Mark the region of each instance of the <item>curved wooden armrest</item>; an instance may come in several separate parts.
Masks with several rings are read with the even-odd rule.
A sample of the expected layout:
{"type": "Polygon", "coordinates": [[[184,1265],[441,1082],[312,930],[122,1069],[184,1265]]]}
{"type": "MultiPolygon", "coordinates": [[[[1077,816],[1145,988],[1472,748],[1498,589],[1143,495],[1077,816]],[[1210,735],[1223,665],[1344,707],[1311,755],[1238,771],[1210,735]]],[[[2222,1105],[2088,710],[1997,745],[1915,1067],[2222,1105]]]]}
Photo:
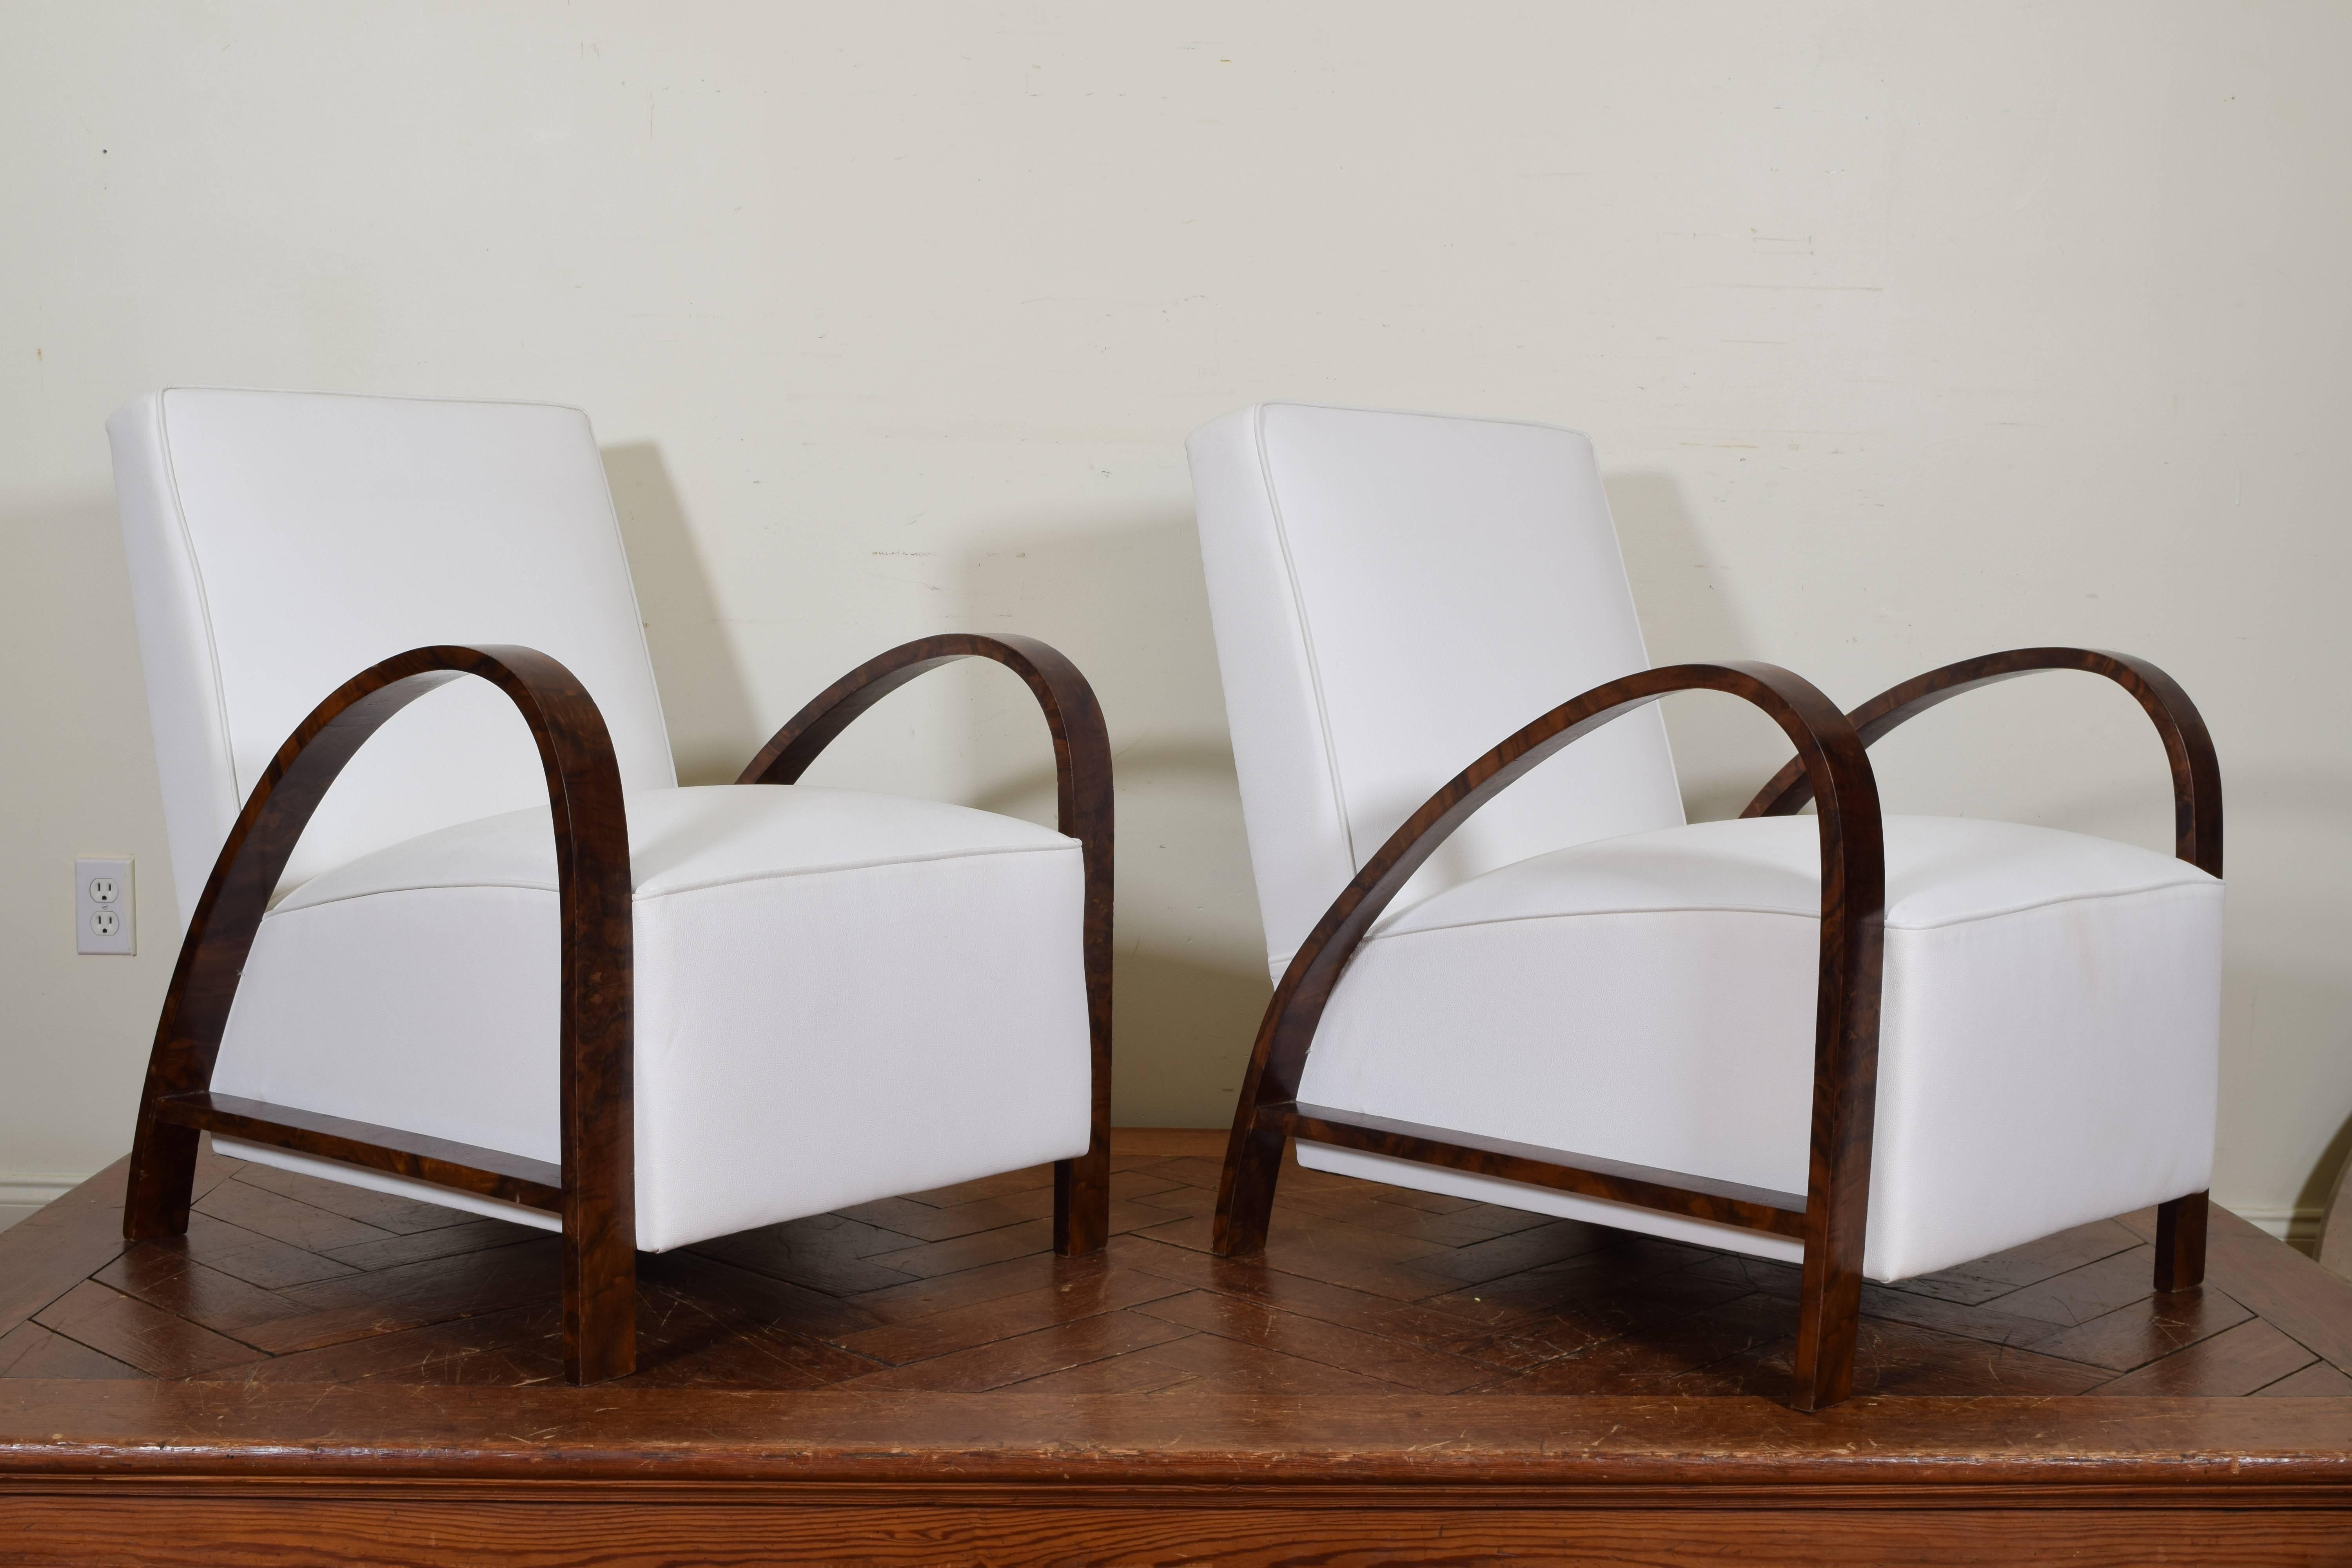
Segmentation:
{"type": "Polygon", "coordinates": [[[1095,1251],[1108,1241],[1108,1134],[1110,1108],[1112,928],[1114,822],[1111,761],[1104,719],[1090,685],[1072,661],[1043,641],[1014,635],[942,634],[903,644],[857,667],[818,695],[777,731],[739,776],[739,784],[793,784],[840,733],[877,701],[927,671],[967,658],[991,658],[1021,676],[1039,702],[1052,736],[1055,762],[1059,830],[1082,844],[1085,885],[1083,952],[1091,1034],[1093,1121],[1089,1152],[1079,1161],[1065,1161],[1056,1168],[1055,1247],[1066,1254],[1095,1251]]]}
{"type": "MultiPolygon", "coordinates": [[[[2210,737],[2197,708],[2179,683],[2156,666],[2136,657],[2107,651],[2064,647],[2032,647],[1985,655],[1943,667],[1884,691],[1846,715],[1865,747],[1920,713],[1966,691],[2042,670],[2077,670],[2104,676],[2131,692],[2155,725],[2166,749],[2174,784],[2177,856],[2219,878],[2222,873],[2222,810],[2220,769],[2210,737]]],[[[1815,795],[1801,754],[1777,773],[1740,814],[1744,816],[1794,814],[1815,795]]]]}
{"type": "Polygon", "coordinates": [[[198,1130],[163,1118],[164,1100],[206,1092],[242,972],[271,896],[302,832],[341,771],[384,722],[426,692],[467,675],[487,679],[508,695],[527,722],[543,762],[553,820],[562,935],[562,1176],[566,1258],[566,1342],[575,1382],[625,1373],[634,1341],[633,980],[632,879],[622,783],[605,725],[589,693],[562,663],[530,648],[502,646],[416,647],[371,667],[331,693],[301,721],[264,771],[232,827],[192,918],[162,1013],[142,1101],[126,1204],[124,1234],[135,1237],[184,1233],[198,1130]],[[583,1344],[582,1312],[596,1319],[595,1344],[583,1344]]]}

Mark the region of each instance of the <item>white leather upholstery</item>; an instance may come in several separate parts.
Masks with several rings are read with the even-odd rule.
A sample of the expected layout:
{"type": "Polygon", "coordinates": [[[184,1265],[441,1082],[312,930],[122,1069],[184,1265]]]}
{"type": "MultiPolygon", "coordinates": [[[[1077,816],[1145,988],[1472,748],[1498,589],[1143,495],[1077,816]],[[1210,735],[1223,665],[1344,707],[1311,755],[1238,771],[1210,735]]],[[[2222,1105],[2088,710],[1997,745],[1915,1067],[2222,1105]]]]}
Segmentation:
{"type": "MultiPolygon", "coordinates": [[[[180,911],[192,912],[231,822],[270,758],[316,702],[372,663],[427,644],[499,642],[533,647],[568,666],[599,703],[629,789],[664,788],[677,782],[631,580],[593,435],[580,411],[547,405],[175,388],[135,400],[108,421],[180,911]]],[[[431,828],[545,800],[544,774],[526,727],[506,696],[471,679],[430,693],[387,724],[345,771],[302,837],[286,883],[431,828]]]]}
{"type": "MultiPolygon", "coordinates": [[[[1817,819],[1798,816],[1708,823],[1583,845],[1526,860],[1433,897],[1387,923],[1360,948],[1325,1015],[1300,1087],[1302,1101],[1799,1194],[1807,1186],[1820,900],[1817,819]]],[[[1905,1279],[2207,1186],[2214,1127],[2222,885],[2187,862],[2105,840],[1995,821],[1896,816],[1887,818],[1887,934],[1866,1274],[1905,1279]]],[[[1302,1163],[1794,1260],[1797,1242],[1536,1188],[1444,1172],[1303,1144],[1302,1163]]]]}
{"type": "MultiPolygon", "coordinates": [[[[1516,729],[1587,689],[1648,665],[1591,445],[1579,433],[1535,426],[1278,404],[1247,409],[1204,426],[1189,442],[1203,560],[1270,964],[1277,976],[1339,889],[1429,795],[1516,729]]],[[[1455,835],[1400,897],[1404,904],[1533,853],[1599,837],[1681,824],[1684,816],[1661,716],[1652,708],[1625,717],[1543,765],[1455,835]]]]}
{"type": "MultiPolygon", "coordinates": [[[[637,1246],[653,1252],[757,1226],[1085,1152],[1090,1131],[1088,1026],[1079,949],[1084,876],[1077,841],[1029,823],[940,803],[803,786],[730,786],[653,791],[628,797],[635,887],[637,1246]]],[[[264,919],[226,1035],[214,1089],[557,1161],[557,886],[549,814],[544,806],[461,824],[390,847],[312,879],[264,919]]],[[[385,1178],[366,1184],[518,1219],[512,1206],[385,1178]]]]}
{"type": "MultiPolygon", "coordinates": [[[[1661,722],[1650,709],[1580,741],[1475,816],[1393,904],[1339,981],[1309,1054],[1299,1098],[1332,1109],[1801,1194],[1806,1186],[1819,925],[1818,826],[1811,816],[1684,826],[1661,722]]],[[[1515,424],[1272,404],[1211,423],[1191,439],[1202,550],[1270,963],[1275,973],[1386,835],[1462,767],[1546,709],[1646,663],[1590,445],[1573,433],[1515,424]]],[[[1927,1272],[2081,1223],[2203,1189],[2210,1174],[2218,1048],[2221,884],[2185,862],[2101,840],[2000,823],[1890,816],[1885,990],[1865,1273],[1884,1280],[1927,1272]]],[[[1796,1242],[1371,1154],[1302,1143],[1311,1166],[1793,1259],[1796,1242]]]]}

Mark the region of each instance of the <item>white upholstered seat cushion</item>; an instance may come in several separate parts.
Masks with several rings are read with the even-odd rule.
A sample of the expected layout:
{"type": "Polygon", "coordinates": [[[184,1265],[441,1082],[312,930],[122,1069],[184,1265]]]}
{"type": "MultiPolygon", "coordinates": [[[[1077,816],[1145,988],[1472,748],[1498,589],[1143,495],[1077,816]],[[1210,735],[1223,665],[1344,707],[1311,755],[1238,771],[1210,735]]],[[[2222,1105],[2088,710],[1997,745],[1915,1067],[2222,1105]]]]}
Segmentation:
{"type": "MultiPolygon", "coordinates": [[[[649,1250],[1084,1152],[1090,1134],[1089,1035],[1080,946],[1084,892],[1081,847],[1038,825],[940,803],[801,785],[647,790],[627,797],[635,884],[637,1246],[649,1250]]],[[[394,845],[317,876],[284,897],[262,923],[226,1031],[213,1090],[557,1161],[557,886],[548,810],[540,807],[463,823],[394,845]]],[[[513,1206],[338,1166],[338,1178],[530,1220],[513,1206]]],[[[300,1158],[223,1141],[238,1154],[310,1169],[300,1158]]]]}
{"type": "MultiPolygon", "coordinates": [[[[1503,867],[1387,917],[1343,974],[1313,1046],[1299,1094],[1307,1103],[1801,1194],[1807,1180],[1820,900],[1817,820],[1802,816],[1708,823],[1587,843],[1503,867]]],[[[2208,1185],[2215,1112],[2222,884],[2186,862],[2104,839],[1989,820],[1888,816],[1885,969],[1865,1274],[1905,1279],[2208,1185]]],[[[1796,1242],[1380,1156],[1303,1144],[1304,1164],[1794,1259],[1796,1242]]]]}

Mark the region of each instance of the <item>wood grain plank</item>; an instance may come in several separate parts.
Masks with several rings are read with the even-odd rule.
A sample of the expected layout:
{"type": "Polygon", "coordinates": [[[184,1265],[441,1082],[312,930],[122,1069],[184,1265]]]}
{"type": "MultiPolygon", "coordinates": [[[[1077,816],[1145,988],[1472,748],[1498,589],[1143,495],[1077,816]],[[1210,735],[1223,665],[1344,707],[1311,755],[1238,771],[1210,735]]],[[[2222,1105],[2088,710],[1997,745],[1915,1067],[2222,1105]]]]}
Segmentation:
{"type": "Polygon", "coordinates": [[[1193,1332],[1181,1325],[1129,1310],[1097,1314],[900,1366],[872,1372],[835,1385],[842,1392],[917,1391],[933,1393],[983,1393],[1067,1369],[1118,1358],[1193,1332]]]}
{"type": "Polygon", "coordinates": [[[2315,1361],[2300,1371],[2254,1391],[2257,1395],[2267,1397],[2320,1398],[2352,1398],[2352,1377],[2322,1361],[2315,1361]]]}
{"type": "Polygon", "coordinates": [[[1676,1334],[1679,1321],[1753,1299],[1744,1312],[1759,1313],[1776,1326],[1767,1337],[1793,1333],[1798,1306],[1787,1298],[1757,1292],[1748,1284],[1685,1268],[1621,1284],[1601,1275],[1578,1294],[1558,1298],[1548,1311],[1517,1320],[1501,1330],[1463,1341],[1457,1353],[1507,1371],[1525,1370],[1622,1338],[1676,1334]]]}
{"type": "Polygon", "coordinates": [[[331,1279],[348,1279],[361,1271],[352,1265],[247,1229],[199,1211],[190,1214],[188,1231],[177,1241],[191,1260],[264,1289],[275,1290],[331,1279]]]}
{"type": "Polygon", "coordinates": [[[2215,1207],[2210,1221],[2208,1280],[2344,1373],[2352,1373],[2352,1285],[2227,1211],[2215,1207]]]}
{"type": "MultiPolygon", "coordinates": [[[[946,1207],[1040,1188],[1051,1188],[1054,1169],[1050,1164],[1034,1166],[904,1195],[911,1201],[937,1207],[946,1207]]],[[[1120,1145],[1124,1142],[1119,1131],[1114,1131],[1114,1164],[1120,1145]]]]}
{"type": "Polygon", "coordinates": [[[1139,1268],[1182,1283],[1357,1330],[1419,1348],[1447,1352],[1483,1331],[1478,1321],[1431,1305],[1401,1302],[1344,1287],[1260,1268],[1252,1260],[1225,1259],[1134,1236],[1115,1238],[1108,1252],[1114,1264],[1139,1268]]]}
{"type": "Polygon", "coordinates": [[[755,1300],[718,1296],[696,1288],[705,1280],[640,1279],[639,1289],[639,1347],[637,1370],[627,1381],[633,1385],[722,1390],[822,1388],[875,1371],[877,1363],[780,1323],[755,1300]]]}
{"type": "Polygon", "coordinates": [[[1028,1255],[929,1279],[917,1279],[845,1299],[849,1303],[878,1322],[912,1322],[948,1310],[1049,1287],[1074,1263],[1046,1252],[1028,1255]]]}
{"type": "Polygon", "coordinates": [[[943,1207],[921,1203],[904,1197],[886,1198],[838,1210],[841,1216],[897,1232],[923,1242],[944,1241],[1029,1220],[1050,1217],[1054,1203],[1051,1185],[943,1207]]]}
{"type": "MultiPolygon", "coordinates": [[[[1866,1281],[1861,1298],[1862,1315],[1940,1331],[1996,1344],[2030,1346],[2066,1330],[2061,1324],[1934,1296],[1920,1295],[1866,1281]]],[[[1769,1260],[1726,1254],[1692,1265],[1695,1270],[1748,1279],[1756,1288],[1791,1300],[1797,1300],[1799,1270],[1793,1266],[1769,1260]]]]}
{"type": "Polygon", "coordinates": [[[815,1455],[830,1485],[1035,1482],[1132,1488],[1145,1466],[1155,1487],[1239,1486],[1268,1498],[1288,1489],[1444,1487],[1573,1489],[1553,1499],[1602,1504],[1612,1489],[1690,1488],[1696,1496],[1759,1501],[1760,1489],[1891,1488],[1957,1500],[2021,1486],[2046,1503],[2074,1489],[2148,1488],[2176,1505],[2260,1506],[2262,1498],[2352,1500],[2352,1402],[2327,1398],[2100,1400],[1907,1397],[1862,1399],[1809,1417],[1767,1398],[1551,1400],[1389,1393],[1365,1400],[1198,1392],[1093,1408],[1016,1387],[985,1396],[733,1393],[665,1389],[447,1388],[422,1399],[406,1388],[141,1381],[94,1388],[34,1380],[0,1380],[0,1459],[10,1478],[221,1478],[226,1454],[245,1484],[333,1475],[347,1482],[404,1482],[431,1473],[460,1436],[469,1483],[570,1487],[701,1475],[804,1500],[815,1455]]]}
{"type": "Polygon", "coordinates": [[[0,1377],[37,1379],[146,1379],[150,1374],[29,1321],[0,1335],[0,1377]]]}
{"type": "MultiPolygon", "coordinates": [[[[1434,1244],[1334,1222],[1278,1213],[1271,1227],[1262,1262],[1267,1268],[1405,1301],[1420,1300],[1444,1289],[1445,1280],[1402,1266],[1408,1261],[1428,1258],[1448,1250],[1434,1244]]],[[[1212,1218],[1204,1215],[1137,1229],[1136,1235],[1206,1254],[1211,1252],[1212,1218]]]]}
{"type": "MultiPolygon", "coordinates": [[[[1047,1183],[950,1204],[930,1202],[913,1196],[888,1198],[836,1212],[842,1215],[929,1241],[941,1241],[1052,1215],[1054,1200],[1050,1178],[1047,1183]]],[[[1112,1172],[1108,1184],[1114,1202],[1175,1190],[1176,1184],[1145,1172],[1112,1172]]]]}
{"type": "Polygon", "coordinates": [[[1295,1357],[1344,1369],[1402,1387],[1430,1393],[1451,1394],[1491,1379],[1493,1369],[1465,1358],[1401,1343],[1318,1318],[1286,1312],[1271,1306],[1203,1289],[1145,1303],[1132,1310],[1186,1327],[1295,1357]]]}
{"type": "MultiPolygon", "coordinates": [[[[1901,1322],[1864,1320],[1858,1339],[1854,1379],[1857,1394],[2034,1399],[2084,1394],[2110,1376],[2101,1369],[2042,1355],[2015,1346],[1994,1344],[1901,1322]]],[[[1776,1342],[1707,1370],[1717,1381],[1716,1393],[1770,1394],[1785,1384],[1789,1345],[1776,1342]]]]}
{"type": "Polygon", "coordinates": [[[2116,1221],[2099,1221],[1939,1272],[1895,1282],[1891,1289],[1971,1304],[1979,1304],[2095,1262],[2141,1243],[2141,1238],[2116,1221]]]}
{"type": "Polygon", "coordinates": [[[2009,1292],[1995,1299],[1999,1310],[2007,1314],[2041,1319],[2063,1327],[2079,1325],[2154,1295],[2152,1247],[2137,1246],[2009,1292]]]}
{"type": "Polygon", "coordinates": [[[814,1337],[836,1336],[870,1327],[884,1320],[857,1304],[685,1250],[660,1255],[647,1255],[640,1260],[639,1279],[721,1308],[745,1321],[814,1337]]]}
{"type": "Polygon", "coordinates": [[[2252,1315],[2247,1309],[2213,1287],[2152,1295],[2034,1343],[2038,1352],[2124,1372],[2130,1371],[2246,1321],[2252,1315]]]}
{"type": "Polygon", "coordinates": [[[1118,1268],[1097,1255],[1060,1260],[1055,1283],[1045,1288],[938,1312],[913,1321],[883,1325],[836,1337],[834,1343],[893,1366],[925,1360],[1064,1322],[1183,1293],[1181,1284],[1137,1269],[1118,1268]]]}
{"type": "Polygon", "coordinates": [[[833,1294],[851,1294],[906,1283],[913,1275],[874,1261],[874,1254],[904,1250],[916,1241],[912,1237],[835,1215],[824,1215],[772,1226],[696,1245],[690,1250],[814,1289],[833,1294]]]}
{"type": "Polygon", "coordinates": [[[2282,1381],[2305,1367],[2322,1364],[2307,1349],[2259,1319],[2252,1319],[2088,1391],[2096,1395],[2230,1396],[2249,1394],[2282,1381]]]}
{"type": "Polygon", "coordinates": [[[1460,1284],[1481,1283],[1596,1252],[1622,1239],[1623,1232],[1574,1219],[1552,1219],[1532,1227],[1460,1245],[1447,1243],[1441,1251],[1409,1259],[1409,1267],[1436,1276],[1433,1290],[1447,1289],[1460,1284]]]}
{"type": "Polygon", "coordinates": [[[183,1377],[251,1358],[250,1347],[92,1281],[86,1281],[44,1309],[35,1322],[158,1378],[183,1377]]]}
{"type": "Polygon", "coordinates": [[[384,1238],[394,1234],[388,1230],[339,1215],[253,1184],[242,1174],[215,1187],[194,1206],[196,1211],[297,1247],[314,1252],[384,1238]]]}
{"type": "MultiPolygon", "coordinates": [[[[1570,1562],[1598,1568],[1716,1568],[1726,1562],[1802,1563],[1826,1568],[1954,1568],[1994,1563],[2063,1562],[2086,1568],[2145,1568],[2151,1561],[2147,1516],[2126,1509],[1953,1512],[1937,1508],[1853,1510],[1756,1509],[1670,1515],[1633,1507],[1569,1510],[1491,1504],[1337,1510],[1310,1507],[972,1505],[956,1501],[770,1507],[707,1500],[688,1504],[593,1502],[247,1499],[213,1503],[163,1498],[121,1499],[96,1517],[82,1499],[38,1496],[12,1510],[22,1540],[72,1553],[46,1561],[186,1568],[231,1561],[397,1563],[415,1568],[473,1568],[490,1561],[520,1568],[659,1568],[806,1561],[892,1564],[980,1562],[1016,1568],[1079,1563],[1209,1563],[1249,1568],[1308,1562],[1338,1568],[1402,1563],[1570,1562]]],[[[2162,1559],[2221,1568],[2299,1568],[2340,1562],[2345,1517],[2332,1510],[2269,1513],[2168,1509],[2162,1559]]]]}
{"type": "Polygon", "coordinates": [[[1019,1393],[1066,1394],[1126,1394],[1163,1395],[1187,1390],[1213,1387],[1222,1392],[1260,1395],[1371,1394],[1395,1391],[1396,1385],[1355,1372],[1276,1352],[1243,1341],[1201,1331],[1112,1359],[1074,1367],[1013,1385],[1019,1393]]]}
{"type": "Polygon", "coordinates": [[[1041,1219],[980,1231],[946,1241],[915,1246],[875,1256],[870,1262],[897,1270],[901,1277],[933,1278],[1012,1258],[1046,1251],[1054,1245],[1051,1221],[1041,1219]]]}
{"type": "Polygon", "coordinates": [[[124,1250],[119,1206],[128,1163],[126,1156],[0,1234],[0,1334],[12,1330],[70,1290],[124,1250]]]}
{"type": "Polygon", "coordinates": [[[302,1309],[283,1296],[195,1262],[175,1240],[136,1242],[121,1257],[91,1276],[93,1281],[236,1339],[243,1328],[295,1314],[302,1309]]]}
{"type": "Polygon", "coordinates": [[[290,1316],[244,1330],[245,1336],[257,1347],[274,1353],[312,1349],[343,1341],[551,1300],[560,1296],[559,1242],[551,1237],[535,1242],[418,1263],[291,1289],[283,1293],[301,1310],[290,1316]]]}
{"type": "Polygon", "coordinates": [[[346,1340],[310,1350],[262,1356],[207,1371],[195,1380],[250,1386],[271,1384],[442,1389],[451,1387],[519,1388],[562,1383],[563,1362],[560,1308],[542,1304],[346,1340]]]}
{"type": "MultiPolygon", "coordinates": [[[[1719,1381],[1706,1374],[1708,1368],[1761,1346],[1791,1340],[1797,1319],[1790,1302],[1752,1292],[1698,1310],[1639,1321],[1615,1336],[1579,1346],[1573,1352],[1540,1360],[1511,1374],[1479,1385],[1475,1392],[1530,1395],[1645,1395],[1680,1397],[1755,1391],[1748,1384],[1762,1381],[1752,1369],[1744,1378],[1719,1381]]],[[[1789,1375],[1784,1356],[1769,1372],[1776,1388],[1786,1389],[1789,1375]]]]}
{"type": "Polygon", "coordinates": [[[471,1218],[461,1223],[423,1229],[328,1250],[323,1256],[362,1270],[380,1268],[533,1240],[547,1234],[535,1227],[491,1218],[471,1218]]]}

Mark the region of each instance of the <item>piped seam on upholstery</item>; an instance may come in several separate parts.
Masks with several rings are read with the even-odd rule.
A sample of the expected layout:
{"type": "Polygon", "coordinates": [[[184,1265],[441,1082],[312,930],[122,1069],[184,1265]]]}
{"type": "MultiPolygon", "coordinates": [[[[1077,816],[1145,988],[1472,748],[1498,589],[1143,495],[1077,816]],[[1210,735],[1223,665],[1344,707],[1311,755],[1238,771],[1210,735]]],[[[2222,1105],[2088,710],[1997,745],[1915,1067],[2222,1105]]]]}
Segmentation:
{"type": "MultiPolygon", "coordinates": [[[[1083,847],[1075,838],[1059,844],[1007,847],[946,851],[925,855],[909,855],[823,866],[767,870],[711,879],[652,893],[632,892],[633,902],[637,903],[727,886],[932,862],[1025,854],[1055,854],[1081,851],[1083,847]]],[[[556,882],[484,878],[479,879],[380,887],[270,910],[271,917],[383,895],[495,889],[508,889],[555,894],[558,890],[556,882]]]]}
{"type": "Polygon", "coordinates": [[[247,793],[240,781],[215,632],[203,566],[189,525],[172,453],[169,423],[169,396],[179,388],[166,387],[156,393],[156,429],[169,504],[184,546],[203,628],[207,668],[212,680],[222,754],[229,773],[231,796],[229,822],[223,834],[232,830],[247,793]]]}
{"type": "Polygon", "coordinates": [[[1888,930],[1913,931],[1937,930],[2028,912],[2070,903],[2092,903],[2172,891],[2221,890],[2224,885],[2221,879],[2209,878],[2203,882],[2181,880],[2154,882],[2133,888],[2111,889],[2095,893],[2056,895],[2011,906],[1924,922],[1888,923],[1888,930]]]}
{"type": "Polygon", "coordinates": [[[1276,541],[1282,557],[1315,701],[1317,724],[1323,745],[1334,806],[1351,872],[1361,870],[1361,860],[1356,851],[1343,780],[1307,609],[1265,443],[1265,418],[1266,405],[1261,404],[1252,416],[1252,437],[1276,541]]]}
{"type": "MultiPolygon", "coordinates": [[[[642,659],[641,671],[652,694],[654,713],[659,719],[664,757],[669,767],[669,787],[677,787],[675,753],[669,743],[666,712],[652,658],[647,626],[628,560],[626,540],[618,516],[609,475],[605,475],[603,488],[613,545],[619,560],[622,579],[628,588],[632,620],[637,635],[642,659]]],[[[593,421],[584,410],[570,409],[579,415],[588,437],[590,448],[597,454],[601,475],[603,453],[595,436],[593,421]]]]}
{"type": "Polygon", "coordinates": [[[1457,921],[1440,925],[1418,926],[1406,930],[1377,931],[1365,939],[1365,943],[1416,935],[1507,924],[1558,920],[1656,914],[1711,913],[1771,915],[1818,921],[1819,910],[1809,910],[1801,911],[1759,906],[1717,904],[1692,906],[1652,906],[1555,911],[1457,921]]]}
{"type": "MultiPolygon", "coordinates": [[[[1631,907],[1556,911],[1458,921],[1402,930],[1378,931],[1366,938],[1366,943],[1440,931],[1539,921],[1654,914],[1714,913],[1774,915],[1818,921],[1819,910],[1799,910],[1748,905],[1713,904],[1631,907]]],[[[2093,893],[2063,894],[2007,907],[1922,922],[1887,922],[1886,930],[1909,931],[1939,930],[2072,903],[2090,903],[2176,890],[2201,889],[2209,884],[2182,881],[2169,881],[2093,893]]],[[[2210,884],[2218,890],[2222,885],[2217,879],[2210,884]]]]}

